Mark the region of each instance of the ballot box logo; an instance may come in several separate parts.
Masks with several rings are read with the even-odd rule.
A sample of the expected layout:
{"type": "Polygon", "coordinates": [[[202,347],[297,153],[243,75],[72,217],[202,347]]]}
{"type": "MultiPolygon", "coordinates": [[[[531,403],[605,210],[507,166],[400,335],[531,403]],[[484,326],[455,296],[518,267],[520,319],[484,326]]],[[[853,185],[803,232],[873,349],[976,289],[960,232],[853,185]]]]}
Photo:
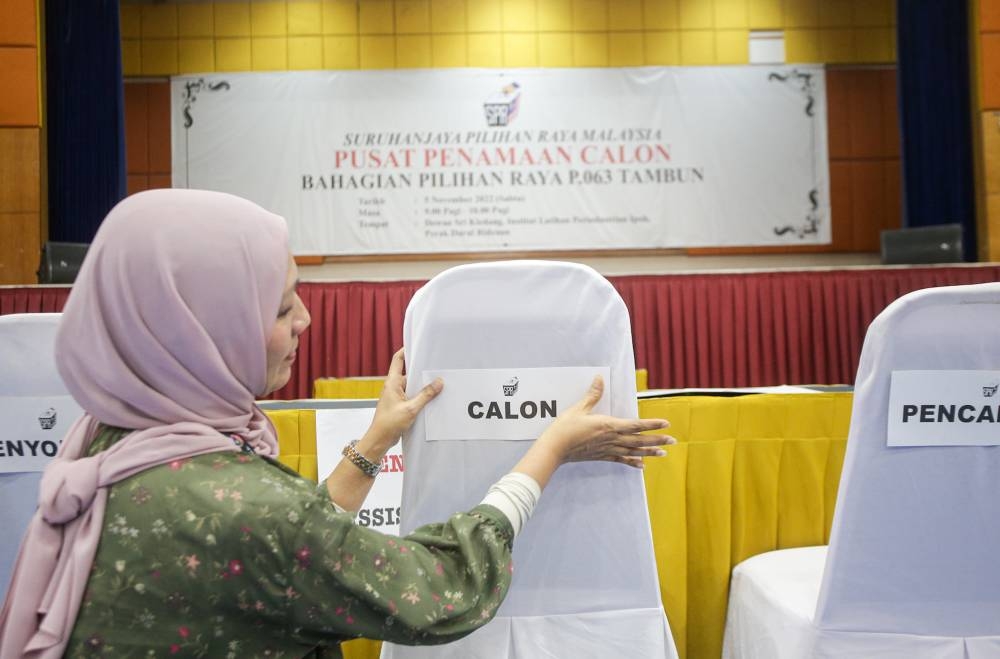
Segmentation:
{"type": "Polygon", "coordinates": [[[487,125],[491,127],[502,127],[507,126],[515,119],[518,114],[521,96],[520,85],[516,82],[511,82],[489,97],[484,103],[484,112],[487,125]]]}
{"type": "Polygon", "coordinates": [[[517,377],[513,377],[507,382],[503,384],[502,389],[504,396],[509,397],[513,396],[518,390],[518,385],[519,381],[517,377]]]}
{"type": "Polygon", "coordinates": [[[474,400],[468,403],[467,408],[468,416],[473,419],[494,420],[541,419],[557,417],[558,411],[557,400],[524,400],[519,402],[513,399],[516,395],[520,387],[520,379],[516,375],[502,382],[500,388],[503,396],[509,400],[501,400],[486,401],[474,400]]]}
{"type": "Polygon", "coordinates": [[[49,407],[39,415],[38,419],[40,426],[43,430],[50,430],[55,427],[57,419],[57,413],[55,408],[49,407]]]}

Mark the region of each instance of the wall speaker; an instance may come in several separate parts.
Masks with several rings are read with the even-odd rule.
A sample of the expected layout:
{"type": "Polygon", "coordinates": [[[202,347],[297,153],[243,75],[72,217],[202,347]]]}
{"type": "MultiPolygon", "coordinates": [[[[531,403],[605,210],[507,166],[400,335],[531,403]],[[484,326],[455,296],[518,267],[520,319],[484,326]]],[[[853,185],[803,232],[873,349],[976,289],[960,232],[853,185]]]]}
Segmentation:
{"type": "Polygon", "coordinates": [[[89,247],[87,243],[46,242],[42,249],[39,269],[37,273],[39,284],[70,284],[74,282],[89,247]]]}
{"type": "Polygon", "coordinates": [[[954,263],[963,261],[962,224],[943,224],[930,226],[881,231],[881,264],[915,264],[954,263]]]}

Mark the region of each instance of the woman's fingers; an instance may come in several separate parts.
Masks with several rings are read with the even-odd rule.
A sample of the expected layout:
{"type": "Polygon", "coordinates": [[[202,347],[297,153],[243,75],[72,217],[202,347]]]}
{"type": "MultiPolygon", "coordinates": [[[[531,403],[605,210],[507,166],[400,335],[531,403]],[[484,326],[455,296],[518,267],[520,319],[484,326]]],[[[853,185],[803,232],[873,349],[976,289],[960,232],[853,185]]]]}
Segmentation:
{"type": "Polygon", "coordinates": [[[634,447],[651,447],[676,444],[677,440],[669,435],[635,434],[630,435],[623,434],[620,440],[623,445],[634,447]]]}
{"type": "Polygon", "coordinates": [[[414,414],[418,413],[421,409],[441,392],[444,386],[442,378],[438,377],[419,391],[410,401],[414,414]]]}
{"type": "Polygon", "coordinates": [[[671,425],[666,419],[632,419],[622,422],[622,426],[618,428],[619,432],[634,434],[657,430],[662,430],[667,428],[671,425]]]}
{"type": "Polygon", "coordinates": [[[593,380],[588,390],[583,397],[576,405],[585,413],[589,413],[599,401],[603,395],[604,389],[604,384],[602,376],[598,375],[593,380]]]}
{"type": "Polygon", "coordinates": [[[398,377],[402,377],[403,375],[405,363],[404,353],[404,349],[400,348],[393,356],[390,365],[387,378],[398,377]]]}

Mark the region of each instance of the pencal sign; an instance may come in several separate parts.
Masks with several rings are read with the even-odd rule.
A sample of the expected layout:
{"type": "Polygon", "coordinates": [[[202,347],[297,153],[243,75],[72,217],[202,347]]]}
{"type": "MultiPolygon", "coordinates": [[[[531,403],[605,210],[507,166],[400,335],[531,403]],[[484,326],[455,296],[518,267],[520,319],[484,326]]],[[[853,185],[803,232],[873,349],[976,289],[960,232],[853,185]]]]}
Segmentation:
{"type": "Polygon", "coordinates": [[[989,446],[1000,445],[1000,437],[996,425],[1000,420],[1000,397],[996,394],[1000,386],[1000,371],[982,370],[909,370],[892,372],[889,402],[887,441],[888,446],[989,446]]]}

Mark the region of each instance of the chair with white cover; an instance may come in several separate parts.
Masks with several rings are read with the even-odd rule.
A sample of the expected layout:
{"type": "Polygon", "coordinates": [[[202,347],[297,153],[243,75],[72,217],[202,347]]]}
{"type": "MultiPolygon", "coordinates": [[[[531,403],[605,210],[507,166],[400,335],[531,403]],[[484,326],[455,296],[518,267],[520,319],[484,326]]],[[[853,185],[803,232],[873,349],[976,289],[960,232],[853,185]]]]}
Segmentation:
{"type": "Polygon", "coordinates": [[[997,385],[1000,381],[1000,283],[925,289],[905,295],[888,306],[872,323],[866,335],[856,381],[850,429],[829,546],[788,549],[760,554],[739,564],[733,571],[723,653],[729,659],[841,658],[980,659],[1000,657],[1000,439],[997,385]]]}
{"type": "MultiPolygon", "coordinates": [[[[534,437],[464,439],[464,434],[443,442],[428,425],[450,394],[459,398],[470,390],[457,375],[467,369],[484,369],[503,376],[506,390],[489,385],[497,400],[516,400],[513,390],[543,392],[556,378],[531,369],[605,368],[605,413],[634,418],[638,416],[631,331],[627,309],[612,285],[588,266],[531,260],[457,266],[435,277],[415,294],[406,312],[403,331],[410,396],[440,371],[446,371],[444,392],[430,404],[403,439],[405,470],[402,500],[402,533],[477,505],[489,487],[517,462],[534,437]]],[[[575,463],[562,466],[549,483],[534,514],[514,544],[513,584],[495,619],[464,639],[444,646],[421,648],[383,644],[383,658],[479,659],[613,657],[673,658],[677,655],[661,601],[641,472],[615,463],[575,463]]],[[[578,387],[569,402],[581,398],[593,378],[573,376],[578,387]]]]}
{"type": "Polygon", "coordinates": [[[22,535],[37,507],[38,485],[42,469],[55,453],[67,429],[83,412],[69,395],[56,370],[54,355],[54,341],[60,313],[38,313],[34,314],[12,314],[0,316],[0,402],[0,423],[3,429],[0,439],[0,526],[3,532],[0,542],[0,601],[5,594],[22,535]]]}

